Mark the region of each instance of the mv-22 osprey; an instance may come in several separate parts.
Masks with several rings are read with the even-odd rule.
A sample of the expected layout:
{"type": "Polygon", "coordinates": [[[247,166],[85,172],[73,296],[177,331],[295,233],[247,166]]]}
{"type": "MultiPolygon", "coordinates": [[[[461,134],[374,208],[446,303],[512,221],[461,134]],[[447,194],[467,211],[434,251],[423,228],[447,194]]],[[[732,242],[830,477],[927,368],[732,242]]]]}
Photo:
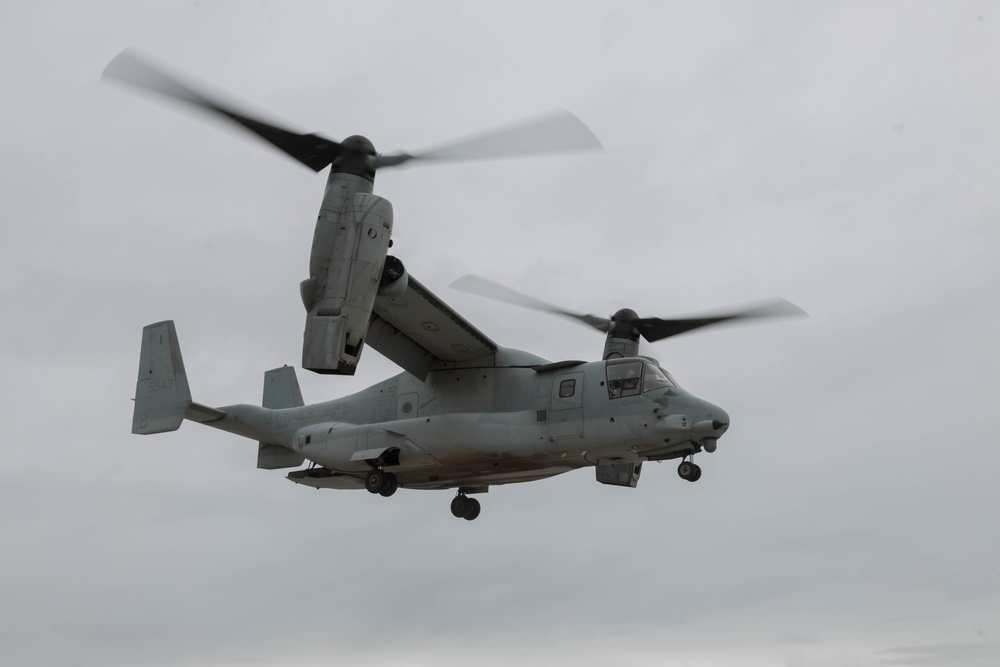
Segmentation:
{"type": "Polygon", "coordinates": [[[302,353],[302,367],[323,374],[354,374],[364,345],[370,336],[369,325],[376,296],[398,296],[404,292],[409,278],[401,261],[386,253],[392,244],[393,208],[389,201],[372,193],[377,169],[421,162],[493,158],[601,148],[596,136],[574,115],[562,112],[413,154],[377,155],[373,144],[364,136],[352,136],[338,142],[313,133],[300,133],[261,119],[220,94],[185,80],[127,49],[111,61],[104,71],[103,78],[123,82],[217,115],[250,131],[316,172],[331,167],[315,227],[307,279],[300,284],[300,296],[307,312],[302,353]]]}
{"type": "Polygon", "coordinates": [[[653,341],[726,321],[802,312],[784,300],[727,313],[673,319],[643,318],[626,308],[606,319],[559,309],[475,277],[462,278],[455,286],[489,296],[573,317],[607,334],[602,361],[567,360],[551,362],[533,354],[499,346],[412,277],[401,294],[376,296],[368,344],[407,371],[353,395],[305,406],[293,368],[279,367],[264,374],[263,405],[208,406],[193,402],[173,321],[151,324],[143,330],[132,433],[147,434],[176,430],[185,418],[259,442],[257,468],[274,469],[312,465],[289,473],[288,480],[314,488],[362,489],[388,498],[399,489],[457,489],[450,508],[454,516],[473,521],[482,509],[474,494],[486,493],[491,486],[539,480],[584,467],[595,467],[598,482],[635,488],[644,462],[681,458],[677,474],[692,483],[702,476],[692,457],[700,451],[713,452],[730,425],[726,411],[685,391],[654,359],[638,356],[639,337],[653,341]]]}
{"type": "Polygon", "coordinates": [[[490,296],[576,318],[608,334],[602,361],[551,361],[497,345],[408,274],[400,261],[387,255],[392,229],[392,208],[388,201],[372,193],[375,170],[416,160],[477,159],[600,147],[594,135],[573,115],[560,114],[417,154],[377,155],[370,141],[357,135],[338,143],[314,134],[296,133],[255,117],[126,51],[109,63],[104,75],[181,101],[226,118],[251,131],[314,170],[331,169],[315,230],[308,277],[300,287],[307,314],[302,367],[321,373],[353,374],[366,343],[397,364],[406,372],[349,397],[305,406],[292,368],[285,367],[266,372],[262,406],[238,405],[215,408],[193,402],[173,322],[161,322],[144,328],[132,430],[140,435],[176,430],[185,418],[258,441],[258,468],[275,469],[312,465],[288,474],[290,480],[317,488],[362,488],[385,497],[399,489],[458,489],[450,509],[455,516],[471,520],[478,516],[481,504],[469,495],[486,492],[490,486],[541,479],[586,466],[596,466],[598,482],[635,487],[644,461],[680,458],[679,475],[696,482],[702,471],[690,458],[699,451],[713,451],[730,424],[725,411],[684,391],[654,360],[637,356],[639,336],[654,341],[718,322],[799,312],[784,302],[717,315],[667,320],[640,317],[626,308],[609,318],[575,314],[472,278],[461,285],[490,296]]]}

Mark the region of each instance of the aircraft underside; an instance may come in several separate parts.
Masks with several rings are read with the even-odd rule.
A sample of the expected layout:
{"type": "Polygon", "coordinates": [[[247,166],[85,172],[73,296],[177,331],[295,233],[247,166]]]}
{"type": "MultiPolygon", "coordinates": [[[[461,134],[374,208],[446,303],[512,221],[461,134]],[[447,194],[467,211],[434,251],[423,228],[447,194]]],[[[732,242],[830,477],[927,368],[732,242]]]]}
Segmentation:
{"type": "MultiPolygon", "coordinates": [[[[502,464],[486,464],[493,469],[471,470],[467,467],[459,468],[435,468],[432,472],[426,468],[408,471],[385,470],[395,476],[400,488],[425,490],[468,489],[481,492],[490,486],[541,480],[571,471],[584,466],[565,463],[538,469],[538,462],[527,461],[509,461],[502,464]]],[[[288,480],[318,489],[365,489],[365,475],[357,473],[342,473],[318,466],[313,468],[298,470],[288,474],[288,480]]]]}
{"type": "Polygon", "coordinates": [[[456,517],[472,521],[479,516],[481,509],[479,501],[467,495],[487,492],[489,486],[534,481],[552,477],[583,466],[566,463],[540,468],[537,460],[522,459],[488,464],[491,469],[477,470],[442,466],[432,472],[426,468],[415,470],[394,472],[374,469],[365,474],[339,472],[320,466],[294,471],[286,476],[291,481],[318,489],[366,489],[372,493],[387,497],[393,495],[398,488],[425,490],[443,490],[457,488],[457,493],[451,502],[451,512],[456,517]]]}

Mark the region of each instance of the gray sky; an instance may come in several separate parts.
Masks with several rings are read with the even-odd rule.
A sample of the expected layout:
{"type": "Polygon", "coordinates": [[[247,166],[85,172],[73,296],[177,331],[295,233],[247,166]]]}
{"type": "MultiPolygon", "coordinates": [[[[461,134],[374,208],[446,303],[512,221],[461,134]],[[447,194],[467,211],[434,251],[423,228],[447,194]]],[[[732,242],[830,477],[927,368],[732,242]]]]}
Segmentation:
{"type": "MultiPolygon", "coordinates": [[[[2,150],[0,261],[5,449],[0,475],[0,663],[24,665],[370,665],[647,664],[744,666],[995,665],[1000,655],[1000,552],[996,389],[1000,226],[1000,12],[989,2],[747,3],[244,3],[6,2],[0,7],[2,150]],[[298,295],[324,179],[234,130],[97,81],[108,60],[132,45],[299,127],[338,138],[362,132],[384,151],[415,149],[561,107],[576,112],[603,140],[607,153],[394,170],[379,175],[375,190],[395,204],[395,252],[417,277],[500,343],[551,358],[598,358],[604,341],[585,327],[446,289],[453,279],[471,271],[571,309],[606,315],[621,307],[665,317],[783,295],[809,311],[811,318],[681,336],[651,348],[689,390],[726,408],[734,422],[697,485],[679,481],[672,464],[648,465],[636,490],[600,486],[589,469],[539,483],[494,488],[476,523],[458,522],[447,511],[449,493],[403,491],[387,501],[362,492],[314,492],[254,467],[255,444],[190,423],[174,434],[141,439],[128,433],[141,326],[175,319],[196,401],[213,404],[259,401],[264,370],[298,362],[304,318],[298,295]]],[[[359,389],[398,371],[369,349],[354,379],[299,374],[307,400],[325,400],[359,389]]]]}

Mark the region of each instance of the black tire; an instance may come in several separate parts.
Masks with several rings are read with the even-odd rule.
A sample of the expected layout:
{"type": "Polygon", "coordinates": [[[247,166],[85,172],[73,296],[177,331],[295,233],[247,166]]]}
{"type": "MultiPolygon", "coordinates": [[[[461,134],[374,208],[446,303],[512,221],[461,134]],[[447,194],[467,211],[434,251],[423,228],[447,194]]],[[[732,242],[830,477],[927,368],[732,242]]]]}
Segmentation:
{"type": "Polygon", "coordinates": [[[480,515],[481,509],[481,505],[477,499],[473,498],[468,498],[469,510],[462,516],[466,520],[471,521],[475,519],[480,515]]]}
{"type": "Polygon", "coordinates": [[[451,513],[457,518],[464,518],[469,511],[470,506],[470,499],[463,495],[458,495],[451,501],[451,513]]]}
{"type": "Polygon", "coordinates": [[[677,472],[679,476],[683,479],[690,481],[692,475],[695,467],[693,463],[686,461],[682,461],[677,468],[677,472]]]}
{"type": "Polygon", "coordinates": [[[394,473],[384,473],[384,482],[379,494],[384,497],[390,497],[395,493],[399,486],[398,479],[394,473]]]}
{"type": "Polygon", "coordinates": [[[365,478],[365,488],[371,493],[375,494],[380,493],[385,483],[385,473],[379,469],[372,469],[367,474],[365,478]]]}
{"type": "Polygon", "coordinates": [[[692,464],[693,469],[691,475],[686,479],[691,482],[695,482],[699,480],[702,474],[701,468],[696,464],[692,464]]]}

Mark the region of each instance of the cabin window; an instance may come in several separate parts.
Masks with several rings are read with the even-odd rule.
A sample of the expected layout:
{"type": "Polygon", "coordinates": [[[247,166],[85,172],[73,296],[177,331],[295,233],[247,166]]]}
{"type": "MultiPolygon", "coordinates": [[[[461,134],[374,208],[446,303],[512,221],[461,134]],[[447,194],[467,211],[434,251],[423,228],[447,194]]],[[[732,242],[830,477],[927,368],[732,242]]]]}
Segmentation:
{"type": "Polygon", "coordinates": [[[575,393],[575,387],[576,379],[569,379],[561,382],[559,388],[559,398],[565,398],[572,397],[575,393]]]}

